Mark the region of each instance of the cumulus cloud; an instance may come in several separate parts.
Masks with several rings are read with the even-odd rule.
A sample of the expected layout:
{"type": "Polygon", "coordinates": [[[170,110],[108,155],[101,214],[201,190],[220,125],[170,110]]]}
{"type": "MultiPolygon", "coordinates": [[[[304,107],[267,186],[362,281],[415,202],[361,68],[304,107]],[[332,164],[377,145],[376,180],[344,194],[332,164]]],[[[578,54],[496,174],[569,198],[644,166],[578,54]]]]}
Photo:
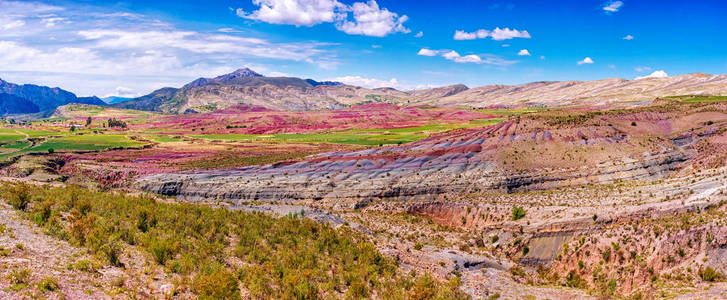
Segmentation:
{"type": "Polygon", "coordinates": [[[604,4],[602,8],[606,13],[613,13],[618,12],[623,5],[624,3],[621,1],[611,1],[604,3],[604,4]]]}
{"type": "Polygon", "coordinates": [[[453,61],[457,63],[481,63],[484,61],[478,55],[474,55],[474,54],[462,56],[458,53],[453,50],[442,54],[443,58],[453,61]]]}
{"type": "Polygon", "coordinates": [[[172,24],[142,15],[126,13],[109,13],[96,11],[92,8],[70,5],[62,8],[48,5],[0,0],[0,73],[3,79],[15,82],[59,86],[82,95],[143,94],[164,86],[179,86],[195,78],[215,76],[229,72],[240,66],[249,65],[251,60],[267,64],[273,61],[304,65],[308,64],[322,68],[334,68],[338,63],[335,53],[327,49],[329,44],[317,42],[281,43],[259,38],[246,37],[242,32],[227,29],[210,32],[181,30],[172,24]],[[116,87],[123,87],[131,90],[120,91],[116,87]],[[53,39],[54,43],[48,43],[49,38],[53,39]]]}
{"type": "Polygon", "coordinates": [[[650,74],[645,76],[636,77],[635,80],[637,80],[649,78],[664,78],[668,77],[668,75],[665,71],[661,70],[657,70],[650,74]]]}
{"type": "Polygon", "coordinates": [[[240,17],[275,24],[286,24],[298,26],[311,26],[326,22],[332,22],[342,18],[344,14],[341,10],[346,9],[344,5],[334,0],[252,0],[253,4],[260,7],[252,13],[248,13],[238,8],[235,13],[240,17]]]}
{"type": "Polygon", "coordinates": [[[419,38],[423,37],[424,33],[423,35],[423,31],[419,31],[418,33],[414,35],[415,38],[419,38]]]}
{"type": "Polygon", "coordinates": [[[589,57],[585,57],[585,58],[577,63],[579,65],[588,64],[592,64],[595,62],[589,57]]]}
{"type": "Polygon", "coordinates": [[[523,49],[518,52],[518,56],[531,56],[531,54],[528,49],[523,49]]]}
{"type": "Polygon", "coordinates": [[[428,48],[422,48],[417,54],[417,55],[424,56],[435,56],[439,54],[439,52],[434,50],[426,49],[428,48]]]}
{"type": "Polygon", "coordinates": [[[353,21],[346,20],[336,25],[336,28],[348,34],[381,37],[385,36],[389,34],[398,32],[407,33],[411,31],[402,24],[408,20],[408,16],[404,15],[400,16],[396,13],[391,12],[385,8],[380,8],[375,0],[372,0],[366,3],[360,2],[354,3],[351,7],[353,14],[353,21]]]}
{"type": "Polygon", "coordinates": [[[408,20],[408,16],[400,15],[385,8],[380,8],[377,2],[373,0],[366,2],[356,2],[349,6],[334,0],[252,0],[253,4],[260,8],[250,13],[238,8],[235,13],[240,17],[275,24],[285,24],[299,26],[311,26],[323,23],[334,23],[337,29],[348,34],[381,37],[394,33],[407,33],[411,31],[403,25],[408,20]]]}
{"type": "Polygon", "coordinates": [[[629,34],[629,35],[624,36],[622,39],[625,40],[633,40],[634,38],[633,36],[629,34]]]}
{"type": "Polygon", "coordinates": [[[530,34],[525,30],[519,31],[521,30],[506,28],[502,29],[498,27],[491,31],[483,29],[478,30],[473,32],[468,32],[461,30],[456,30],[454,36],[454,40],[466,40],[483,39],[489,37],[497,41],[507,40],[515,38],[531,38],[530,34]]]}
{"type": "Polygon", "coordinates": [[[464,55],[464,56],[453,50],[433,50],[426,48],[421,48],[417,54],[423,56],[440,56],[448,60],[458,63],[466,63],[485,64],[501,66],[507,66],[513,64],[517,62],[504,59],[496,55],[490,54],[477,55],[475,54],[464,55]]]}

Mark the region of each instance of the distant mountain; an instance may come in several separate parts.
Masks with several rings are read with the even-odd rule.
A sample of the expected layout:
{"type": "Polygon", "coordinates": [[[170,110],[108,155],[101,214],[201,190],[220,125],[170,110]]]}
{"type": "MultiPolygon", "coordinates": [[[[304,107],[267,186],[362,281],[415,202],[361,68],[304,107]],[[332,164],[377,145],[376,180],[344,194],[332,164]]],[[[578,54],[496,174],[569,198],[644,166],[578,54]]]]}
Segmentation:
{"type": "Polygon", "coordinates": [[[402,105],[470,106],[477,107],[529,105],[540,105],[555,106],[627,104],[653,100],[657,97],[694,94],[727,95],[727,75],[689,74],[660,78],[648,78],[636,80],[608,79],[591,81],[536,82],[518,85],[490,85],[471,88],[461,84],[421,90],[401,91],[391,88],[381,88],[371,89],[347,85],[339,82],[319,81],[289,77],[267,77],[244,67],[232,73],[212,78],[199,78],[179,88],[164,88],[145,96],[114,104],[113,107],[172,113],[189,113],[213,111],[236,105],[254,106],[280,110],[309,110],[336,109],[356,105],[372,103],[388,103],[402,105]]]}
{"type": "MultiPolygon", "coordinates": [[[[29,84],[20,85],[4,81],[0,78],[0,93],[12,95],[27,100],[35,105],[39,111],[52,111],[59,106],[71,103],[79,103],[99,105],[107,104],[97,97],[78,97],[74,94],[57,87],[53,88],[29,84]]],[[[5,112],[9,114],[22,113],[26,113],[27,109],[22,109],[12,106],[16,108],[5,112]]]]}
{"type": "Polygon", "coordinates": [[[26,99],[13,95],[4,93],[0,93],[0,115],[16,114],[20,113],[22,114],[39,112],[38,106],[32,102],[26,99]]]}
{"type": "Polygon", "coordinates": [[[178,89],[170,88],[155,91],[148,95],[112,105],[113,107],[154,111],[168,113],[188,113],[214,111],[236,105],[256,106],[281,110],[312,110],[344,108],[351,105],[378,102],[388,102],[395,101],[407,94],[396,90],[375,90],[351,86],[338,82],[324,81],[320,82],[310,79],[303,79],[291,77],[266,77],[247,68],[243,68],[231,73],[212,78],[199,78],[178,89]]]}
{"type": "Polygon", "coordinates": [[[699,73],[672,76],[663,78],[647,78],[635,80],[620,79],[616,78],[591,81],[569,81],[535,82],[518,85],[489,85],[468,89],[464,89],[450,95],[437,96],[441,88],[411,92],[413,96],[409,104],[423,104],[451,106],[462,105],[481,107],[497,105],[532,105],[539,104],[551,106],[609,105],[650,101],[658,97],[681,95],[727,95],[727,75],[714,75],[699,73]]]}
{"type": "Polygon", "coordinates": [[[170,101],[178,89],[176,88],[167,87],[154,91],[147,95],[129,100],[120,102],[110,105],[111,107],[118,108],[139,110],[148,111],[155,111],[160,112],[162,104],[170,101]]]}
{"type": "Polygon", "coordinates": [[[126,101],[133,99],[133,98],[126,97],[110,96],[109,97],[101,98],[101,100],[102,100],[108,104],[113,104],[121,102],[126,101]]]}
{"type": "Polygon", "coordinates": [[[322,85],[331,86],[337,86],[342,85],[344,84],[340,82],[330,81],[321,81],[321,82],[313,80],[314,79],[306,79],[305,81],[311,85],[315,87],[316,86],[322,85]]]}

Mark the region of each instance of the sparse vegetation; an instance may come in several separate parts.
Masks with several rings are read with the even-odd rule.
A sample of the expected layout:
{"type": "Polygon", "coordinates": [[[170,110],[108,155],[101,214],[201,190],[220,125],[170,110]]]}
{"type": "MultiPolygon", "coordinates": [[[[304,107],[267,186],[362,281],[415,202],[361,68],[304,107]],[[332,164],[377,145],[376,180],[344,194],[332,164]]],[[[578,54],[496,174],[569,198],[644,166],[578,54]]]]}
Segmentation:
{"type": "Polygon", "coordinates": [[[512,220],[515,221],[516,221],[525,217],[526,214],[524,208],[520,206],[514,206],[512,209],[512,220]]]}
{"type": "MultiPolygon", "coordinates": [[[[96,192],[76,187],[50,187],[5,183],[0,187],[0,191],[10,203],[24,203],[23,208],[31,207],[27,214],[29,218],[50,208],[49,218],[38,218],[38,224],[53,235],[89,249],[95,256],[113,265],[121,265],[121,243],[137,245],[158,263],[171,271],[194,278],[194,289],[201,298],[234,298],[238,296],[237,283],[239,279],[254,297],[268,298],[315,297],[343,292],[352,296],[364,296],[384,292],[402,296],[420,293],[410,279],[398,273],[396,263],[382,255],[358,233],[345,227],[337,230],[306,219],[288,217],[277,219],[261,214],[204,207],[191,204],[174,204],[160,203],[149,197],[128,196],[120,193],[96,192]],[[225,248],[233,247],[233,254],[249,264],[236,270],[224,264],[225,248]],[[239,238],[238,244],[228,244],[228,237],[233,234],[239,238]],[[67,222],[60,216],[67,215],[67,222]],[[309,275],[305,277],[297,276],[304,273],[309,275]],[[337,271],[330,274],[331,267],[337,271]]],[[[464,298],[456,285],[432,281],[429,287],[447,298],[464,298]]],[[[26,283],[30,273],[13,273],[13,282],[26,283]]],[[[87,263],[78,261],[75,268],[90,270],[87,263]]]]}

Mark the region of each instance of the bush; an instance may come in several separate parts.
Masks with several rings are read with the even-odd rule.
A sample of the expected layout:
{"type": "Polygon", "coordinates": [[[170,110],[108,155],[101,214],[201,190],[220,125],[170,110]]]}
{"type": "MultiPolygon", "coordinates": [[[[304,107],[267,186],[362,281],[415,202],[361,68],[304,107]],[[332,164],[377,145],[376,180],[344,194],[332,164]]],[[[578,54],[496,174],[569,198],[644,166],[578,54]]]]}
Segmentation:
{"type": "MultiPolygon", "coordinates": [[[[422,291],[414,288],[414,278],[407,277],[399,271],[396,261],[381,254],[365,236],[347,226],[336,228],[304,218],[277,218],[261,213],[219,209],[187,203],[162,203],[149,196],[131,196],[123,193],[95,191],[76,186],[58,187],[0,183],[0,193],[5,200],[24,203],[25,217],[35,222],[46,231],[53,229],[59,231],[55,236],[64,236],[73,245],[86,248],[103,262],[117,264],[126,244],[132,244],[170,271],[186,275],[195,274],[192,286],[200,298],[215,299],[240,298],[239,282],[249,293],[250,298],[297,299],[316,298],[325,294],[337,299],[346,296],[398,295],[394,298],[406,298],[422,291]],[[229,260],[228,248],[233,248],[233,253],[243,264],[236,274],[223,263],[229,260]]],[[[466,298],[457,285],[430,279],[438,298],[447,299],[466,298]]],[[[77,261],[75,269],[90,270],[103,267],[86,261],[77,261]]]]}
{"type": "Polygon", "coordinates": [[[708,266],[709,267],[707,267],[703,269],[700,268],[699,272],[698,272],[703,281],[712,282],[718,281],[722,279],[723,275],[719,272],[708,266]]]}
{"type": "Polygon", "coordinates": [[[10,205],[19,210],[25,210],[30,202],[30,197],[29,188],[27,184],[19,184],[17,185],[13,185],[8,192],[8,200],[10,205]]]}
{"type": "Polygon", "coordinates": [[[20,270],[15,270],[11,271],[7,278],[10,282],[12,284],[25,284],[29,283],[31,274],[31,271],[28,269],[18,269],[20,270]]]}
{"type": "Polygon", "coordinates": [[[512,209],[512,220],[515,221],[516,221],[523,218],[526,214],[522,206],[514,206],[512,209]]]}
{"type": "Polygon", "coordinates": [[[240,292],[237,278],[230,272],[221,267],[213,267],[196,276],[194,283],[194,288],[199,296],[199,299],[240,299],[240,292]]]}
{"type": "Polygon", "coordinates": [[[565,280],[565,285],[569,287],[578,288],[583,288],[586,284],[586,282],[576,273],[572,271],[566,275],[565,280]]]}
{"type": "Polygon", "coordinates": [[[55,291],[59,288],[57,280],[53,277],[44,277],[44,278],[37,282],[36,285],[41,292],[50,292],[55,291]]]}
{"type": "Polygon", "coordinates": [[[416,250],[420,250],[424,247],[423,246],[422,244],[417,242],[414,246],[414,249],[416,250]]]}

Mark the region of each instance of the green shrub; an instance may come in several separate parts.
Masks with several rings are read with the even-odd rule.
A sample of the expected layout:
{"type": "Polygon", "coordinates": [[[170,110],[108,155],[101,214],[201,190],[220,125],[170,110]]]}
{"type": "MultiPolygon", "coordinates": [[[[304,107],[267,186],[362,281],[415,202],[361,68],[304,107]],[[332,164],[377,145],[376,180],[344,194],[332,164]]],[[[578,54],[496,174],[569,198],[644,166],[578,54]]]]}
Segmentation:
{"type": "Polygon", "coordinates": [[[585,287],[586,283],[578,274],[572,271],[566,275],[565,280],[565,285],[569,287],[577,288],[581,288],[585,287]]]}
{"type": "MultiPolygon", "coordinates": [[[[162,203],[149,196],[131,196],[123,193],[96,191],[74,186],[58,187],[0,183],[0,193],[6,201],[24,202],[25,218],[33,220],[47,232],[55,232],[54,236],[63,237],[75,246],[86,248],[103,263],[118,265],[126,244],[135,246],[169,271],[187,275],[194,274],[193,288],[201,298],[238,298],[240,293],[238,282],[248,291],[251,298],[300,299],[329,295],[333,298],[341,298],[345,296],[368,297],[375,295],[396,295],[395,298],[407,298],[415,293],[413,279],[400,274],[396,261],[381,254],[367,237],[345,225],[337,228],[305,218],[277,218],[261,213],[219,209],[187,203],[162,203]],[[224,265],[229,259],[228,248],[233,248],[232,254],[244,263],[236,274],[224,265]],[[217,267],[210,271],[210,265],[217,267]]],[[[437,297],[444,299],[459,299],[467,297],[454,284],[432,280],[437,297]]],[[[101,267],[80,259],[75,265],[76,269],[90,271],[101,267]]]]}
{"type": "Polygon", "coordinates": [[[217,267],[206,271],[196,276],[194,283],[194,288],[199,296],[199,299],[240,299],[240,292],[237,278],[230,272],[221,267],[217,267]]]}
{"type": "Polygon", "coordinates": [[[18,269],[20,270],[15,270],[11,271],[7,278],[10,282],[12,284],[28,284],[30,280],[31,272],[29,269],[18,269]]]}
{"type": "Polygon", "coordinates": [[[36,285],[41,292],[50,292],[55,291],[59,288],[57,280],[53,277],[48,276],[50,277],[45,277],[36,283],[36,285]]]}
{"type": "Polygon", "coordinates": [[[520,206],[514,206],[512,209],[512,220],[515,221],[516,221],[523,218],[526,214],[524,209],[520,206]]]}
{"type": "Polygon", "coordinates": [[[77,271],[78,270],[86,272],[91,272],[95,271],[93,266],[91,262],[89,260],[81,259],[76,262],[74,267],[77,271]]]}
{"type": "Polygon", "coordinates": [[[19,184],[15,185],[12,185],[9,191],[8,196],[8,200],[10,205],[19,210],[25,210],[30,202],[30,197],[29,188],[27,184],[19,184]]]}
{"type": "Polygon", "coordinates": [[[414,249],[416,250],[420,250],[424,247],[423,246],[422,244],[417,242],[414,246],[414,249]]]}
{"type": "Polygon", "coordinates": [[[698,272],[703,281],[712,282],[718,281],[722,279],[723,279],[723,275],[719,272],[708,266],[706,268],[702,269],[700,268],[699,272],[698,272]]]}

